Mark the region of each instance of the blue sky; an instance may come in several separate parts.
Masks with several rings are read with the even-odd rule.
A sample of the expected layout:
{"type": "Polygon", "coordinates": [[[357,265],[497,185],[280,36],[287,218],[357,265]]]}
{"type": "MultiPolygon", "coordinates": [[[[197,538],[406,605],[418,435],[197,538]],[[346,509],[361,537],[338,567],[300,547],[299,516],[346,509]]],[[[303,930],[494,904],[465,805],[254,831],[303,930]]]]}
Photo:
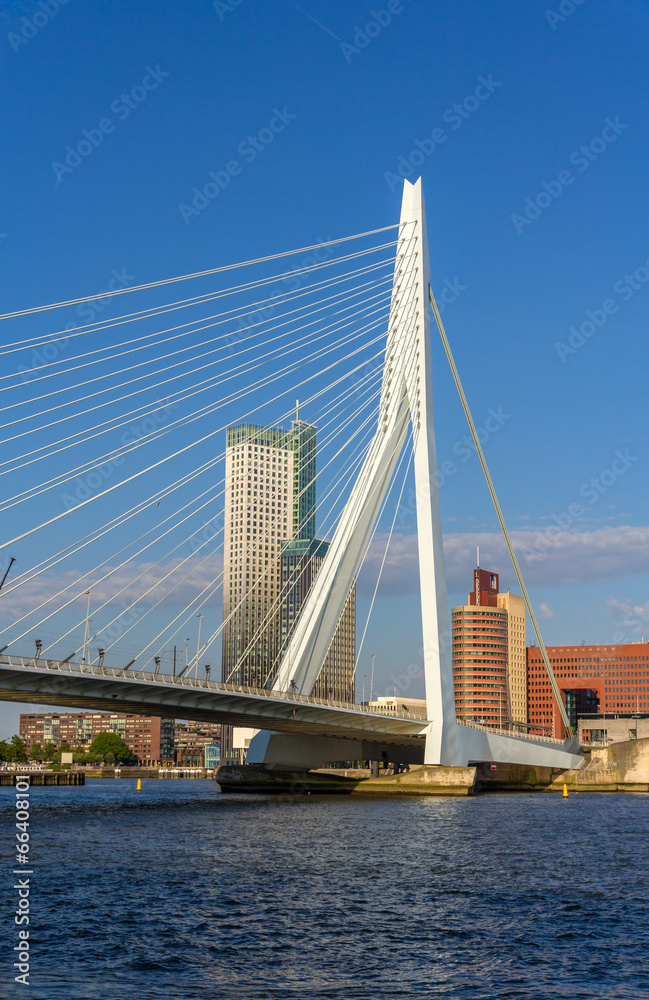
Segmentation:
{"type": "MultiPolygon", "coordinates": [[[[168,2],[57,4],[0,3],[4,121],[0,265],[4,274],[1,312],[97,292],[116,272],[135,285],[390,225],[399,215],[398,167],[424,178],[434,291],[450,300],[443,314],[476,421],[488,434],[485,450],[510,527],[529,556],[522,559],[549,643],[633,639],[649,632],[646,389],[648,313],[646,58],[649,12],[640,1],[607,0],[433,4],[412,0],[389,5],[317,0],[180,5],[168,2]],[[216,199],[196,215],[182,214],[193,193],[236,157],[242,167],[216,199]],[[239,149],[279,114],[283,129],[253,157],[239,149]],[[66,171],[58,166],[87,130],[98,141],[91,153],[66,171]],[[563,530],[552,537],[542,534],[558,522],[563,530]]],[[[462,602],[469,588],[475,543],[505,584],[513,584],[477,461],[464,450],[465,424],[439,343],[433,341],[438,456],[454,465],[440,493],[448,549],[449,605],[462,602]]],[[[411,543],[405,536],[388,564],[384,592],[365,647],[383,650],[377,662],[381,685],[419,656],[416,594],[411,543]],[[404,622],[403,637],[381,623],[393,616],[404,622]]],[[[24,328],[14,323],[3,340],[19,340],[24,328]]],[[[398,530],[409,537],[415,523],[405,515],[398,530]]],[[[16,362],[29,367],[29,350],[16,362]]],[[[21,550],[23,566],[35,553],[21,550]]]]}

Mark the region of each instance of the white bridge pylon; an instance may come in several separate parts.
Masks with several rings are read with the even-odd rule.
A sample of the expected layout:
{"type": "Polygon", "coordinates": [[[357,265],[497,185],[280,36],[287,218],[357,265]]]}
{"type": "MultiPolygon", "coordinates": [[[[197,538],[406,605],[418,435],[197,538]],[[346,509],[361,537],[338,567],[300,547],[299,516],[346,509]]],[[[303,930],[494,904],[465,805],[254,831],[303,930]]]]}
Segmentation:
{"type": "MultiPolygon", "coordinates": [[[[300,694],[311,694],[323,664],[352,585],[360,569],[377,518],[411,426],[413,443],[425,682],[428,720],[424,764],[465,766],[472,761],[493,761],[571,767],[580,766],[576,741],[564,745],[476,730],[456,722],[452,664],[452,648],[447,602],[437,473],[433,409],[429,293],[429,258],[421,178],[414,185],[405,180],[377,428],[361,470],[344,509],[323,562],[299,616],[273,686],[276,691],[296,690],[300,694]]],[[[299,764],[300,737],[295,735],[295,754],[288,752],[286,737],[282,737],[280,753],[273,752],[273,733],[262,731],[253,739],[247,759],[251,763],[299,764]]]]}

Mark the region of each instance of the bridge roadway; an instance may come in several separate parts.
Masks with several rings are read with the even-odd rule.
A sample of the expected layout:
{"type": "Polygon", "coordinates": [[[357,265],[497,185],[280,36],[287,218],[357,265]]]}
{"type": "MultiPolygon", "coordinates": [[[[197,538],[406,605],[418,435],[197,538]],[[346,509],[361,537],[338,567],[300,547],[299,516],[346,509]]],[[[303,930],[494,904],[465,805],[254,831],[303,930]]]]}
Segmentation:
{"type": "Polygon", "coordinates": [[[284,732],[343,738],[386,746],[397,746],[423,753],[424,733],[428,723],[425,719],[413,719],[405,712],[389,715],[369,710],[365,707],[318,699],[310,696],[277,693],[269,690],[237,686],[216,681],[118,669],[104,666],[22,657],[0,654],[0,700],[33,703],[88,710],[113,711],[183,718],[284,732]]]}
{"type": "MultiPolygon", "coordinates": [[[[293,765],[297,759],[307,766],[319,766],[323,761],[342,759],[379,759],[384,751],[405,763],[423,763],[429,721],[403,712],[387,714],[360,706],[319,699],[311,696],[244,687],[213,681],[87,664],[21,657],[0,653],[0,700],[89,710],[116,711],[215,722],[263,730],[276,747],[263,758],[293,765]]],[[[540,739],[452,722],[465,748],[453,763],[462,764],[493,760],[566,768],[583,766],[577,742],[548,738],[540,739]]]]}

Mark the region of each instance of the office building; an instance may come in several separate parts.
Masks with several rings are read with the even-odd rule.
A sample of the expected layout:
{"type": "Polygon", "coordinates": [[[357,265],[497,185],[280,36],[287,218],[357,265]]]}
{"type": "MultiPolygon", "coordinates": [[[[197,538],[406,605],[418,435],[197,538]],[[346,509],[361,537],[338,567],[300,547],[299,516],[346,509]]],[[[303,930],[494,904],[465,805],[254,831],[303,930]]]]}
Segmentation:
{"type": "Polygon", "coordinates": [[[26,742],[28,754],[32,743],[52,743],[58,748],[61,743],[68,743],[72,749],[88,749],[95,737],[104,732],[113,732],[121,737],[135,756],[137,763],[146,766],[155,766],[174,760],[174,720],[170,719],[123,713],[82,712],[78,713],[26,713],[20,715],[19,735],[26,742]]]}
{"type": "Polygon", "coordinates": [[[452,654],[456,713],[459,720],[497,728],[519,728],[524,732],[527,721],[527,700],[525,638],[525,611],[523,598],[509,592],[499,593],[499,575],[477,567],[474,571],[474,590],[469,594],[467,605],[452,608],[452,654]]]}
{"type": "MultiPolygon", "coordinates": [[[[282,598],[280,612],[280,658],[284,652],[302,606],[311,588],[324,559],[329,545],[327,541],[300,540],[287,542],[282,551],[282,598]]],[[[355,683],[355,585],[353,583],[322,669],[312,693],[316,697],[354,703],[355,683]]]]}
{"type": "MultiPolygon", "coordinates": [[[[573,729],[577,732],[579,720],[592,719],[594,730],[607,729],[602,723],[606,716],[631,720],[628,728],[633,728],[632,722],[637,718],[649,715],[649,643],[642,641],[637,643],[564,646],[546,646],[549,660],[573,729]]],[[[562,739],[566,734],[538,647],[530,645],[527,649],[527,677],[529,721],[532,733],[552,735],[562,739]]]]}
{"type": "Polygon", "coordinates": [[[246,424],[228,428],[226,440],[226,486],[225,491],[222,677],[224,682],[260,687],[266,684],[280,654],[278,615],[282,581],[281,544],[290,539],[313,539],[315,532],[316,429],[297,419],[289,431],[246,424]]]}
{"type": "Polygon", "coordinates": [[[205,745],[204,750],[204,759],[203,766],[209,770],[214,770],[219,768],[221,763],[220,750],[220,743],[210,743],[205,745]]]}
{"type": "MultiPolygon", "coordinates": [[[[247,424],[228,428],[226,440],[226,475],[224,541],[224,624],[222,638],[222,678],[225,682],[264,688],[275,676],[297,617],[326,552],[329,543],[316,541],[316,428],[296,418],[289,431],[247,424]]],[[[353,680],[355,649],[355,593],[353,587],[313,694],[343,700],[353,700],[353,680]]],[[[229,727],[223,727],[221,747],[223,760],[236,757],[229,727]]]]}
{"type": "Polygon", "coordinates": [[[526,732],[528,719],[527,695],[526,604],[522,596],[513,594],[509,591],[497,594],[497,606],[507,611],[507,647],[508,651],[507,670],[509,710],[511,723],[514,728],[526,732]]]}

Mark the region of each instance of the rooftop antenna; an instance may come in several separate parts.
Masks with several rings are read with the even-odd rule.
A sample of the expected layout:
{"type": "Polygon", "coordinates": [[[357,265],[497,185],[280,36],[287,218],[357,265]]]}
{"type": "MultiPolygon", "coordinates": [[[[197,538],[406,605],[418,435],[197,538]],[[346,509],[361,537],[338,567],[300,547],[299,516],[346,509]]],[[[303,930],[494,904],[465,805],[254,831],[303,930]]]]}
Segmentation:
{"type": "Polygon", "coordinates": [[[479,550],[479,544],[477,547],[477,559],[476,563],[478,570],[479,568],[479,559],[480,555],[479,550]]]}

